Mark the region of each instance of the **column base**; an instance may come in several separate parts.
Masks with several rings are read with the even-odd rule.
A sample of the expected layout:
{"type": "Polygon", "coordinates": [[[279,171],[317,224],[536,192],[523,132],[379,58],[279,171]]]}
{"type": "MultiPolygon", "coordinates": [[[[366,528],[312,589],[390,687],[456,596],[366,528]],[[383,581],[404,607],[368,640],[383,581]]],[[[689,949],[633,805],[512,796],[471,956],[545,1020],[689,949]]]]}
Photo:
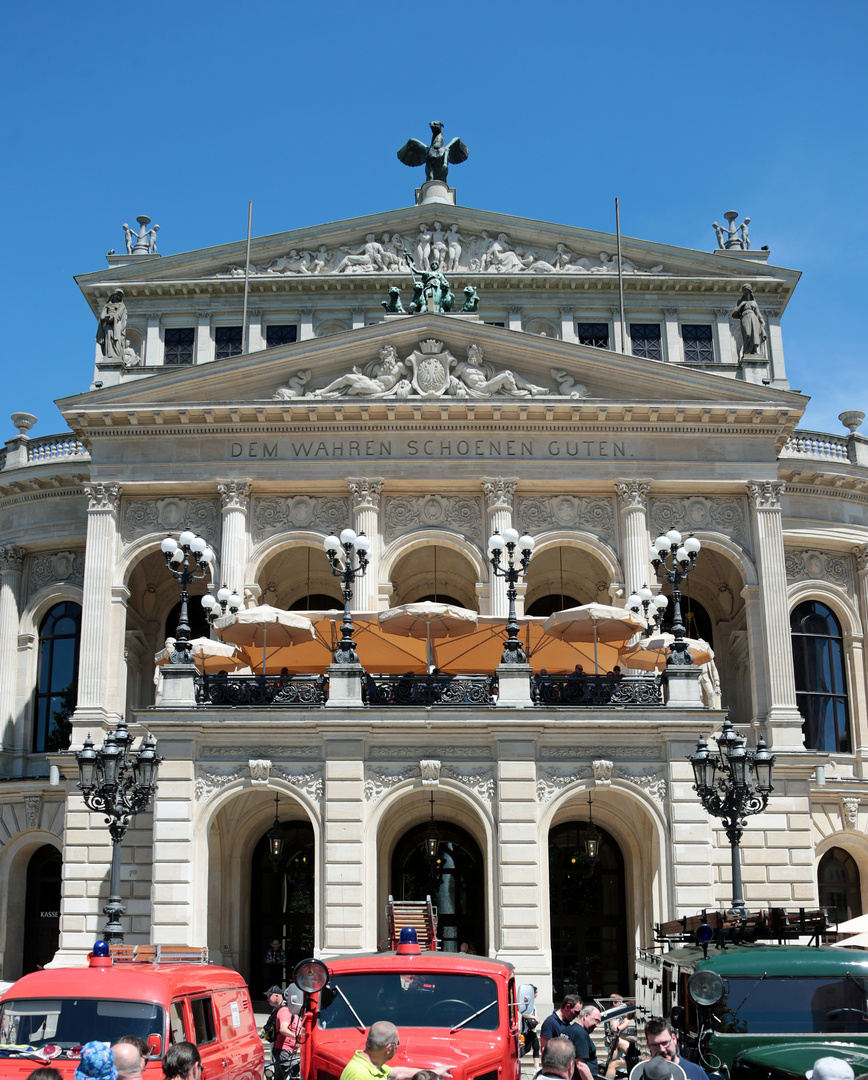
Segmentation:
{"type": "Polygon", "coordinates": [[[498,680],[498,689],[497,708],[529,708],[533,706],[533,702],[531,694],[531,684],[532,666],[528,664],[500,664],[494,669],[498,680]]]}
{"type": "Polygon", "coordinates": [[[795,706],[771,706],[766,716],[764,723],[769,735],[769,746],[776,750],[805,750],[803,727],[803,717],[795,706]]]}
{"type": "Polygon", "coordinates": [[[197,670],[194,664],[165,664],[162,670],[163,685],[159,708],[191,708],[197,706],[196,693],[196,678],[197,670]]]}
{"type": "Polygon", "coordinates": [[[363,707],[362,681],[366,673],[361,664],[333,664],[328,667],[329,687],[329,696],[325,708],[363,707]]]}
{"type": "Polygon", "coordinates": [[[698,666],[693,665],[668,667],[664,670],[663,679],[666,703],[667,707],[686,709],[703,709],[703,705],[700,688],[700,671],[698,666]]]}

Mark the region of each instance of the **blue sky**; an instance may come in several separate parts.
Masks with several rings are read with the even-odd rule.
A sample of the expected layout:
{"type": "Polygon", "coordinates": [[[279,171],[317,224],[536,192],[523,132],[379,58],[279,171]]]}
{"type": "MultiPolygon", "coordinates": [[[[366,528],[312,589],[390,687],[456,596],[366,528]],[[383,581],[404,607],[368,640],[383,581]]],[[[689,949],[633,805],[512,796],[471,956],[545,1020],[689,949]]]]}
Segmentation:
{"type": "Polygon", "coordinates": [[[836,415],[845,408],[868,409],[867,357],[862,311],[868,279],[865,111],[868,94],[865,55],[868,3],[859,2],[661,3],[548,2],[472,5],[228,2],[35,2],[7,9],[2,47],[3,259],[5,414],[24,409],[39,416],[34,436],[65,429],[53,398],[87,389],[92,377],[94,320],[72,277],[104,267],[107,249],[124,250],[121,223],[145,212],[160,224],[159,251],[169,254],[244,238],[249,198],[254,202],[254,236],[409,205],[416,175],[396,161],[395,151],[410,135],[422,139],[435,116],[470,146],[471,159],[452,174],[463,205],[606,231],[614,230],[613,197],[620,196],[623,234],[710,251],[715,246],[711,223],[731,208],[751,217],[751,243],[771,247],[771,262],[804,272],[782,324],[790,385],[813,396],[801,427],[844,434],[836,415]]]}

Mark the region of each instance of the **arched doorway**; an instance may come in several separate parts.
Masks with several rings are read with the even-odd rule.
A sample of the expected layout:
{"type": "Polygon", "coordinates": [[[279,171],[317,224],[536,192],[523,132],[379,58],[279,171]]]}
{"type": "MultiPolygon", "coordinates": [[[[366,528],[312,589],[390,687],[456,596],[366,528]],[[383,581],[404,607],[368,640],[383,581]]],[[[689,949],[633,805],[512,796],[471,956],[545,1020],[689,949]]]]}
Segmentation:
{"type": "Polygon", "coordinates": [[[62,861],[60,852],[53,846],[46,844],[36,850],[29,861],[26,874],[22,960],[22,974],[27,974],[42,967],[51,960],[58,948],[60,914],[62,861]]]}
{"type": "Polygon", "coordinates": [[[437,873],[433,875],[424,844],[430,828],[430,823],[421,824],[407,831],[397,843],[392,857],[390,894],[397,900],[424,900],[429,894],[438,914],[438,934],[443,951],[457,952],[462,942],[467,942],[475,953],[486,953],[484,864],[481,851],[473,838],[466,830],[450,822],[435,821],[439,839],[437,873]]]}
{"type": "Polygon", "coordinates": [[[272,860],[268,833],[264,834],[254,848],[251,864],[250,923],[251,964],[251,988],[254,993],[261,992],[274,983],[288,984],[293,968],[298,961],[314,954],[315,853],[313,828],[308,822],[292,821],[281,825],[282,843],[280,858],[272,860]],[[286,961],[282,972],[269,968],[264,960],[273,940],[279,941],[284,949],[286,961]]]}
{"type": "Polygon", "coordinates": [[[607,831],[594,826],[600,838],[599,857],[595,864],[588,858],[585,845],[591,826],[586,822],[569,821],[554,827],[549,834],[549,868],[552,971],[554,999],[557,1003],[566,992],[578,992],[584,1000],[623,991],[628,984],[627,918],[624,861],[619,845],[607,831]]]}
{"type": "Polygon", "coordinates": [[[831,918],[840,923],[861,915],[862,911],[860,873],[855,859],[843,849],[835,847],[825,853],[820,859],[817,872],[819,899],[820,905],[829,909],[831,918]]]}

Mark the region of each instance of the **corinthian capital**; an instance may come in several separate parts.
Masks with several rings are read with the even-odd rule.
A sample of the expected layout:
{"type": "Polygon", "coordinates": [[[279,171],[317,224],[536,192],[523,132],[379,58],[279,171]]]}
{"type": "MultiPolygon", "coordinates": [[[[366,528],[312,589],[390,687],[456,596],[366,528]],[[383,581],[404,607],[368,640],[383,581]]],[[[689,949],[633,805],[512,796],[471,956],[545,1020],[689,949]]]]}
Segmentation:
{"type": "Polygon", "coordinates": [[[356,502],[356,508],[367,507],[379,510],[383,479],[372,479],[348,477],[347,481],[348,487],[356,502]]]}
{"type": "Polygon", "coordinates": [[[513,510],[517,478],[507,478],[499,477],[495,478],[483,477],[482,482],[483,489],[486,499],[487,507],[489,511],[500,509],[513,510]]]}
{"type": "Polygon", "coordinates": [[[650,481],[628,480],[617,480],[615,486],[622,509],[638,508],[647,511],[647,500],[651,486],[650,481]]]}
{"type": "Polygon", "coordinates": [[[26,552],[25,548],[13,545],[9,545],[4,547],[0,547],[0,573],[4,573],[11,572],[20,573],[23,566],[23,562],[26,552]]]}
{"type": "Polygon", "coordinates": [[[119,504],[119,488],[117,484],[96,482],[92,483],[83,483],[82,487],[88,498],[88,512],[106,512],[117,513],[119,504]]]}
{"type": "Polygon", "coordinates": [[[250,493],[251,483],[245,480],[228,480],[219,482],[216,486],[220,495],[223,509],[239,509],[246,510],[250,493]]]}
{"type": "Polygon", "coordinates": [[[782,497],[785,490],[785,483],[776,481],[748,481],[748,492],[751,500],[751,504],[754,511],[765,510],[780,510],[782,497]]]}
{"type": "Polygon", "coordinates": [[[862,544],[853,548],[853,552],[856,562],[858,572],[868,571],[868,544],[862,544]]]}

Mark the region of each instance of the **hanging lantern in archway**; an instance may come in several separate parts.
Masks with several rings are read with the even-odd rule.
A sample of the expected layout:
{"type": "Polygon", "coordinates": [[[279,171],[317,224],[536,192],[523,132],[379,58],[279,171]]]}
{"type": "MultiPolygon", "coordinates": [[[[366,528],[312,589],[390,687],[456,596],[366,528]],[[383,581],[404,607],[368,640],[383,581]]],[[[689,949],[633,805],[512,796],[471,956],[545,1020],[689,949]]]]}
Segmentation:
{"type": "Polygon", "coordinates": [[[441,865],[439,857],[441,840],[439,830],[436,825],[434,817],[434,796],[432,791],[430,797],[431,816],[425,833],[424,842],[425,853],[431,875],[435,880],[439,880],[441,876],[441,865]]]}
{"type": "Polygon", "coordinates": [[[586,833],[584,841],[585,853],[589,862],[594,866],[598,862],[599,856],[599,852],[602,838],[599,832],[594,826],[592,816],[592,798],[590,789],[588,794],[589,810],[589,831],[586,833]]]}
{"type": "Polygon", "coordinates": [[[273,824],[266,834],[268,839],[269,851],[269,855],[275,874],[279,867],[283,851],[284,841],[284,833],[279,818],[279,793],[275,792],[275,816],[273,824]]]}

